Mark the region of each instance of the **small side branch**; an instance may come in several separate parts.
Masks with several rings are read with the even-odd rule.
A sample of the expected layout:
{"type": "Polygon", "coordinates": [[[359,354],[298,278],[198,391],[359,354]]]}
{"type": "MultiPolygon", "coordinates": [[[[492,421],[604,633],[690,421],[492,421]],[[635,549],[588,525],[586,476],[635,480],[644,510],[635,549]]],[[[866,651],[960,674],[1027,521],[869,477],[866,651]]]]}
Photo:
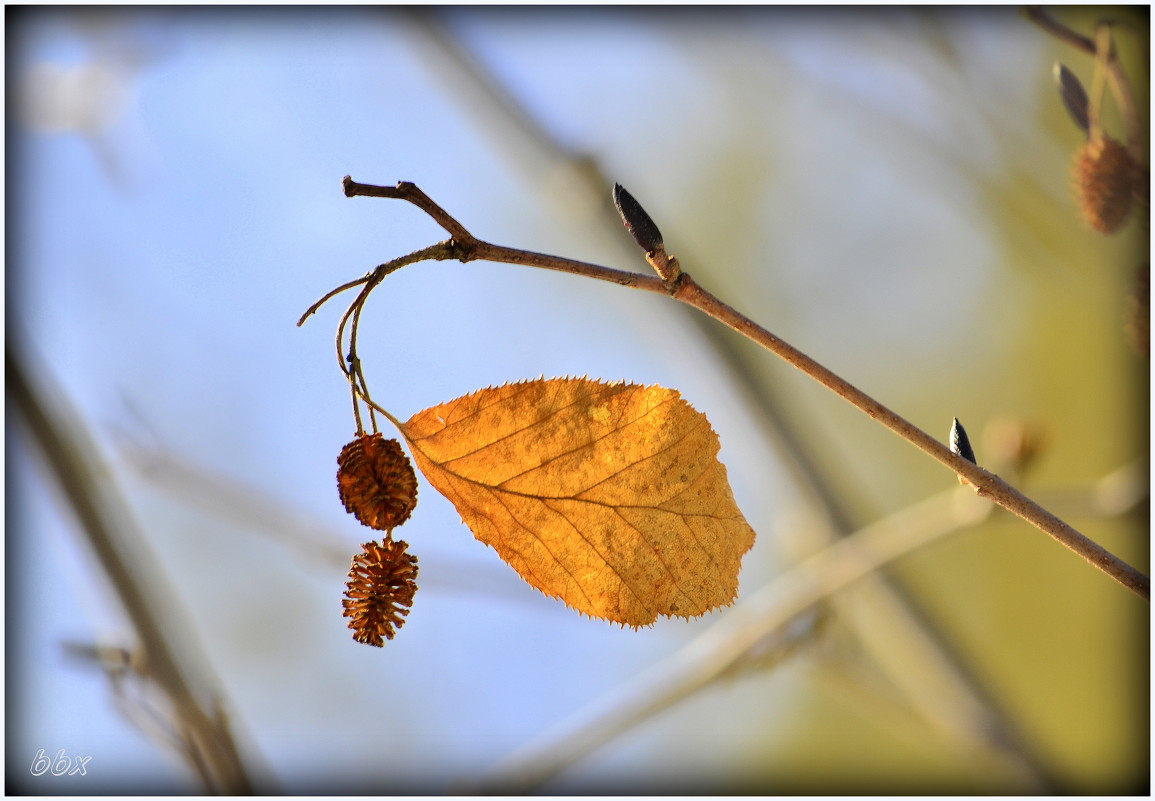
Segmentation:
{"type": "Polygon", "coordinates": [[[391,198],[406,200],[424,211],[436,222],[449,233],[452,238],[460,241],[473,240],[474,238],[465,228],[414,184],[406,181],[399,182],[393,187],[385,187],[358,183],[349,176],[345,176],[342,182],[344,192],[347,197],[361,196],[391,198]]]}
{"type": "Polygon", "coordinates": [[[1093,40],[1078,33],[1057,20],[1045,9],[1040,6],[1028,6],[1022,10],[1027,18],[1056,38],[1090,55],[1094,55],[1096,51],[1095,44],[1093,40]]]}
{"type": "MultiPolygon", "coordinates": [[[[363,184],[347,176],[342,180],[346,197],[364,196],[398,199],[409,202],[425,212],[452,237],[452,241],[440,244],[447,249],[452,247],[453,253],[427,254],[418,259],[411,258],[425,251],[405,257],[405,264],[424,259],[452,259],[464,262],[480,260],[539,267],[573,274],[656,292],[668,292],[661,279],[652,276],[609,268],[566,258],[492,244],[476,238],[468,230],[413,183],[402,181],[391,187],[363,184]]],[[[364,283],[367,277],[333,290],[311,307],[301,319],[315,311],[327,300],[344,289],[364,283]]]]}

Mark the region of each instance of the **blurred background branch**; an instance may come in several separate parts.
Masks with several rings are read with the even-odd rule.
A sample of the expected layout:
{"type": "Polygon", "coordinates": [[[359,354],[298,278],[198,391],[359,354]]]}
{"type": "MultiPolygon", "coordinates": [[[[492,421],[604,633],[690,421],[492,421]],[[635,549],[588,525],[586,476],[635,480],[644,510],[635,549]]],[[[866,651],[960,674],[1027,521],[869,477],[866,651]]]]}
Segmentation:
{"type": "MultiPolygon", "coordinates": [[[[760,645],[813,606],[896,559],[943,536],[977,525],[991,512],[990,504],[957,487],[888,517],[821,550],[740,601],[709,628],[668,659],[641,673],[631,682],[505,759],[470,789],[492,794],[522,794],[533,790],[559,772],[596,749],[608,746],[619,736],[722,677],[732,675],[755,651],[760,651],[756,664],[775,663],[760,645]]],[[[985,712],[980,709],[944,727],[949,733],[970,732],[970,736],[958,738],[972,746],[984,741],[985,712]]],[[[797,648],[799,636],[797,632],[774,646],[779,653],[797,648]]],[[[1029,770],[1021,776],[1028,786],[1036,786],[1029,770]]]]}
{"type": "MultiPolygon", "coordinates": [[[[182,502],[196,507],[215,519],[272,541],[312,569],[322,568],[336,577],[346,575],[356,548],[349,545],[349,538],[324,522],[310,520],[310,515],[287,498],[281,497],[237,477],[220,475],[204,467],[191,464],[160,444],[151,447],[125,439],[119,453],[131,472],[139,476],[149,485],[182,502]]],[[[433,566],[421,570],[421,589],[439,592],[471,594],[522,604],[533,596],[521,590],[498,565],[490,561],[468,560],[449,554],[441,554],[433,566]]]]}
{"type": "Polygon", "coordinates": [[[239,753],[221,695],[205,665],[193,631],[176,610],[176,599],[165,590],[167,581],[152,557],[128,510],[120,498],[78,416],[40,369],[36,381],[10,331],[5,344],[7,396],[75,517],[78,528],[92,550],[140,640],[130,651],[99,646],[93,659],[105,669],[120,698],[125,676],[131,676],[159,689],[167,700],[163,709],[153,709],[152,726],[142,726],[143,730],[156,736],[181,755],[209,792],[233,795],[252,793],[253,785],[239,753]],[[180,647],[174,642],[179,632],[180,647]]]}

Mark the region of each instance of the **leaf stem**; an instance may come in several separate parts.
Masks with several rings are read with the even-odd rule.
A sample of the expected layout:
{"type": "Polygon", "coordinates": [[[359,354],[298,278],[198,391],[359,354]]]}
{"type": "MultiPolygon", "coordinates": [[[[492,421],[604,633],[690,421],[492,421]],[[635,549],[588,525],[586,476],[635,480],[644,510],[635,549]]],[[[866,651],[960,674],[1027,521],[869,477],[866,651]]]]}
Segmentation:
{"type": "MultiPolygon", "coordinates": [[[[389,271],[424,257],[437,260],[454,259],[464,262],[482,260],[524,265],[560,271],[657,293],[667,294],[717,320],[776,355],[969,481],[977,492],[1035,526],[1144,599],[1150,601],[1150,579],[1091,540],[992,473],[950,451],[948,447],[839,376],[705,290],[686,272],[667,282],[654,276],[624,271],[550,255],[496,245],[478,239],[411,182],[399,182],[394,188],[361,184],[346,176],[343,182],[346,195],[403,199],[421,208],[453,238],[377,268],[393,265],[389,271]]],[[[362,304],[371,287],[364,288],[353,305],[362,304]]],[[[381,412],[385,411],[362,394],[362,399],[381,412]]]]}

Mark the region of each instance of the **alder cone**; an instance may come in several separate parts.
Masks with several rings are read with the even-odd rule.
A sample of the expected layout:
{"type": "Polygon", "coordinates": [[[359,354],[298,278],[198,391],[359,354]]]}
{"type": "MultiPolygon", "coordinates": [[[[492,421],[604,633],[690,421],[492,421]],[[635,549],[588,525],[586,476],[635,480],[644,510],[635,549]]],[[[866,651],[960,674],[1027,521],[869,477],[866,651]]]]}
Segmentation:
{"type": "Polygon", "coordinates": [[[411,464],[397,440],[385,440],[380,433],[363,435],[344,446],[338,458],[337,484],[340,498],[345,508],[367,527],[388,532],[408,519],[416,504],[417,487],[415,474],[411,464]]]}
{"type": "Polygon", "coordinates": [[[1124,146],[1111,138],[1103,136],[1089,140],[1076,153],[1073,168],[1075,184],[1085,218],[1098,231],[1109,235],[1119,229],[1130,211],[1137,172],[1135,164],[1124,146]]]}
{"type": "Polygon", "coordinates": [[[387,539],[383,543],[371,542],[362,544],[363,551],[353,557],[343,605],[343,616],[351,618],[348,625],[356,641],[377,647],[383,647],[384,639],[392,639],[408,614],[416,591],[417,558],[407,553],[407,542],[387,539]]]}

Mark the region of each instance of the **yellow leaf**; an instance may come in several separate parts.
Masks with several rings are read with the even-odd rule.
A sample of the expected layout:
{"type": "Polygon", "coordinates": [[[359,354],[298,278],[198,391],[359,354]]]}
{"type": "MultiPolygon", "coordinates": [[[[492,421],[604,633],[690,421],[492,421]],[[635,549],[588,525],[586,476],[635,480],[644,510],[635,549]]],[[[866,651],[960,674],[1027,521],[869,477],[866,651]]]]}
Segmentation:
{"type": "Polygon", "coordinates": [[[694,617],[734,600],[742,555],[753,545],[754,534],[734,502],[724,466],[716,459],[720,444],[708,421],[671,389],[582,379],[541,379],[482,390],[418,413],[400,426],[421,472],[456,508],[477,539],[489,545],[530,584],[584,614],[636,627],[654,622],[658,615],[694,617]]]}

